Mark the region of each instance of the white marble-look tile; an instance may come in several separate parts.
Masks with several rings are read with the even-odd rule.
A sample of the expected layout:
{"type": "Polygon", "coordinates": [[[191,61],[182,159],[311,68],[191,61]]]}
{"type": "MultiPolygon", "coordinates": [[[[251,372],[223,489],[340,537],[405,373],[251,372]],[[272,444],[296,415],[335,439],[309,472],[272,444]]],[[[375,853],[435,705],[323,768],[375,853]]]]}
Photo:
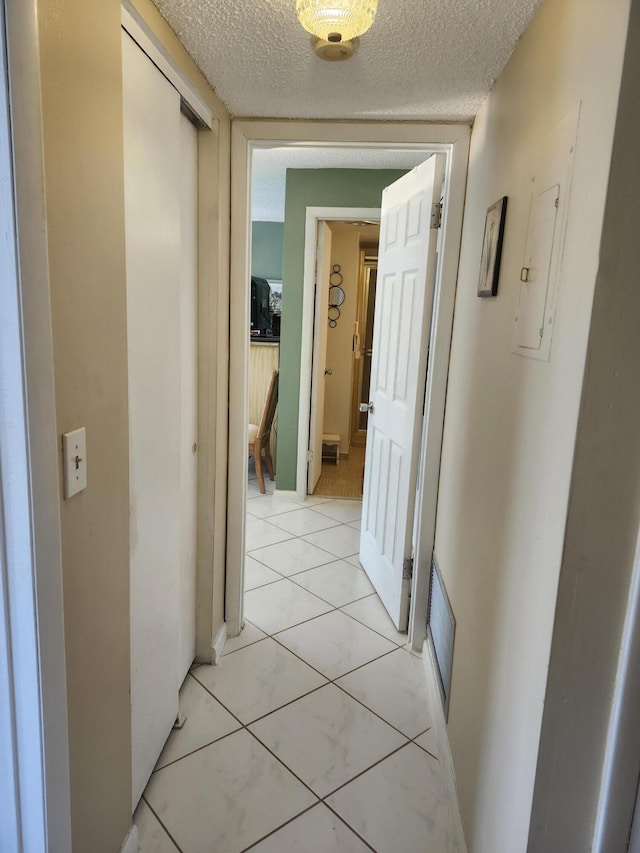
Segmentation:
{"type": "Polygon", "coordinates": [[[415,743],[437,758],[439,757],[439,745],[437,736],[434,728],[431,728],[415,739],[415,743]]]}
{"type": "Polygon", "coordinates": [[[343,561],[337,561],[293,576],[293,581],[336,607],[340,606],[372,594],[374,590],[366,574],[361,570],[343,561]]]}
{"type": "Polygon", "coordinates": [[[423,663],[404,649],[397,650],[339,679],[336,683],[380,716],[412,739],[429,727],[434,722],[428,706],[428,695],[423,663]]]}
{"type": "Polygon", "coordinates": [[[178,849],[157,819],[143,798],[135,811],[133,820],[139,832],[139,853],[176,853],[178,849]]]}
{"type": "Polygon", "coordinates": [[[367,628],[338,610],[329,613],[278,634],[276,638],[288,648],[330,679],[334,679],[396,648],[392,643],[367,628]]]}
{"type": "Polygon", "coordinates": [[[314,803],[314,796],[245,730],[241,730],[153,774],[145,795],[147,799],[181,849],[190,853],[196,852],[235,853],[254,843],[314,803]]]}
{"type": "Polygon", "coordinates": [[[339,527],[308,534],[303,537],[308,542],[326,550],[340,558],[344,558],[359,553],[360,536],[360,532],[346,525],[342,525],[339,527]]]}
{"type": "MultiPolygon", "coordinates": [[[[252,499],[265,496],[260,491],[257,479],[248,480],[247,489],[247,499],[252,499]]],[[[265,477],[265,493],[268,494],[273,493],[275,489],[275,483],[269,480],[268,473],[265,477]]]]}
{"type": "Polygon", "coordinates": [[[250,849],[252,853],[291,853],[295,851],[307,853],[367,853],[371,850],[332,812],[324,804],[319,804],[250,849]]]}
{"type": "Polygon", "coordinates": [[[265,638],[266,634],[246,619],[243,629],[239,635],[235,637],[229,637],[225,642],[222,654],[224,656],[265,638]]]}
{"type": "Polygon", "coordinates": [[[334,499],[328,497],[309,495],[307,495],[298,502],[305,507],[311,507],[320,505],[329,502],[334,499]]]}
{"type": "Polygon", "coordinates": [[[413,853],[426,850],[441,853],[454,853],[455,849],[453,821],[438,762],[414,744],[409,744],[328,798],[328,802],[375,850],[399,853],[413,853]]]}
{"type": "Polygon", "coordinates": [[[341,609],[346,613],[398,645],[405,645],[408,641],[408,635],[397,630],[377,595],[373,595],[345,606],[341,609]]]}
{"type": "Polygon", "coordinates": [[[314,509],[306,508],[299,508],[294,511],[274,516],[270,518],[271,523],[280,528],[296,536],[301,536],[323,530],[333,528],[339,526],[340,522],[326,516],[322,515],[314,509]]]}
{"type": "Polygon", "coordinates": [[[334,555],[301,539],[289,539],[289,540],[252,551],[251,556],[265,565],[283,575],[288,576],[331,562],[335,559],[334,555]]]}
{"type": "Polygon", "coordinates": [[[247,502],[247,513],[256,517],[265,518],[297,510],[301,508],[297,501],[292,501],[280,498],[272,494],[269,494],[262,497],[259,501],[253,500],[247,502]]]}
{"type": "MultiPolygon", "coordinates": [[[[357,553],[345,558],[346,561],[358,568],[362,569],[363,568],[359,558],[359,554],[357,553]]],[[[351,524],[347,526],[352,526],[351,524]]]]}
{"type": "Polygon", "coordinates": [[[406,742],[406,739],[334,685],[329,685],[252,724],[250,728],[291,770],[320,796],[324,796],[406,742]]]}
{"type": "Polygon", "coordinates": [[[342,523],[348,523],[357,521],[360,519],[362,511],[362,501],[354,500],[334,500],[316,507],[314,511],[328,516],[342,523]]]}
{"type": "Polygon", "coordinates": [[[249,552],[258,548],[286,540],[292,538],[291,534],[277,527],[265,520],[256,518],[249,518],[246,523],[245,542],[245,550],[249,552]]]}
{"type": "MultiPolygon", "coordinates": [[[[240,727],[238,721],[222,707],[192,675],[188,675],[180,691],[179,702],[179,711],[187,717],[182,729],[173,729],[157,762],[156,770],[226,735],[240,727]]],[[[199,667],[194,672],[200,671],[204,667],[199,667]]]]}
{"type": "Polygon", "coordinates": [[[245,602],[244,611],[247,618],[268,634],[273,634],[329,611],[331,606],[287,579],[270,584],[245,593],[245,602]]]}
{"type": "Polygon", "coordinates": [[[223,658],[217,666],[202,666],[195,673],[196,679],[245,724],[258,718],[326,683],[324,678],[272,639],[268,638],[236,652],[233,656],[223,658]]]}
{"type": "Polygon", "coordinates": [[[245,557],[244,576],[244,585],[245,591],[259,587],[282,579],[281,575],[265,566],[247,554],[245,557]]]}
{"type": "Polygon", "coordinates": [[[357,519],[359,520],[348,522],[348,526],[351,527],[356,530],[360,531],[361,529],[361,519],[357,519]]]}

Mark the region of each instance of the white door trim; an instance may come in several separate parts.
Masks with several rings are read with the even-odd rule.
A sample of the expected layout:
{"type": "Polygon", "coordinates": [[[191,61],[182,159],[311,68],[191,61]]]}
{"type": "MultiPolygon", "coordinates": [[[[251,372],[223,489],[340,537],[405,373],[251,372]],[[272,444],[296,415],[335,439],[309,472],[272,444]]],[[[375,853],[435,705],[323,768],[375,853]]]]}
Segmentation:
{"type": "Polygon", "coordinates": [[[427,382],[427,409],[428,438],[422,438],[417,544],[409,627],[412,646],[419,651],[426,636],[429,576],[435,529],[435,515],[454,302],[460,246],[470,132],[469,125],[390,122],[344,122],[269,120],[248,119],[232,121],[231,278],[233,284],[230,299],[229,481],[225,613],[230,637],[240,632],[243,622],[244,533],[245,526],[247,398],[248,366],[249,290],[243,283],[249,281],[251,154],[253,149],[288,145],[399,149],[423,148],[426,152],[443,153],[447,156],[444,191],[445,204],[437,286],[439,290],[431,334],[430,367],[427,382]]]}
{"type": "Polygon", "coordinates": [[[23,852],[71,849],[70,798],[58,468],[44,189],[36,0],[14,3],[0,2],[0,64],[3,70],[0,88],[0,112],[7,117],[7,94],[11,100],[10,133],[3,132],[0,139],[0,231],[7,236],[0,246],[5,274],[0,279],[1,322],[0,344],[0,677],[7,681],[0,693],[10,701],[0,702],[0,756],[12,755],[13,761],[0,761],[0,789],[4,792],[0,808],[0,847],[23,852]],[[6,75],[5,32],[10,46],[8,53],[9,82],[6,75]],[[12,804],[11,791],[21,796],[12,804]],[[7,743],[13,746],[13,754],[5,752],[7,743]]]}
{"type": "Polygon", "coordinates": [[[311,402],[313,343],[316,331],[316,325],[314,321],[314,295],[315,259],[318,222],[323,221],[362,220],[380,220],[380,208],[316,207],[307,207],[305,221],[304,266],[302,304],[302,327],[299,412],[296,487],[296,497],[303,500],[307,492],[307,452],[309,447],[310,433],[309,415],[311,402]]]}
{"type": "Polygon", "coordinates": [[[420,651],[426,639],[431,565],[434,546],[439,479],[446,396],[463,217],[470,135],[470,129],[466,127],[467,135],[452,145],[448,153],[442,192],[444,203],[439,245],[425,397],[425,411],[422,434],[416,515],[414,568],[409,619],[409,636],[413,650],[420,651]]]}

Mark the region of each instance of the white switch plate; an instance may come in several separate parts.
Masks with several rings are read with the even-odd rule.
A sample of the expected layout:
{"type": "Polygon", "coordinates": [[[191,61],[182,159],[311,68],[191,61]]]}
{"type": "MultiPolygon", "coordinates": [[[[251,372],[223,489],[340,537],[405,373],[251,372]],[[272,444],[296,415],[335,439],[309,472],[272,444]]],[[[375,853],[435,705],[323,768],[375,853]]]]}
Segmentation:
{"type": "Polygon", "coordinates": [[[86,432],[85,427],[63,434],[64,498],[70,498],[87,487],[86,437],[86,432]]]}

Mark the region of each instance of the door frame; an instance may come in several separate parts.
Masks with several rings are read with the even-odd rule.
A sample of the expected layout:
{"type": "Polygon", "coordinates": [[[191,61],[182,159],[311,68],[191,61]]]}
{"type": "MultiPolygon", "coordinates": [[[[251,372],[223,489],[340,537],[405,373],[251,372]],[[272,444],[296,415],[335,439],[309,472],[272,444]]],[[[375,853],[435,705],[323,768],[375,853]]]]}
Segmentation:
{"type": "Polygon", "coordinates": [[[433,546],[445,402],[471,128],[466,124],[444,124],[413,122],[344,122],[241,119],[231,121],[231,279],[234,284],[230,296],[229,424],[228,465],[229,472],[225,614],[229,636],[238,635],[243,625],[243,605],[246,473],[246,454],[248,366],[249,290],[243,283],[250,279],[250,215],[251,155],[254,149],[288,146],[418,149],[446,155],[444,193],[443,230],[430,343],[430,362],[419,478],[420,485],[416,548],[409,629],[412,648],[420,650],[426,635],[429,581],[433,546]]]}
{"type": "Polygon", "coordinates": [[[0,134],[0,219],[6,239],[0,247],[8,274],[0,279],[3,309],[0,342],[0,454],[0,680],[9,702],[0,703],[0,754],[12,759],[0,762],[0,789],[7,793],[0,805],[3,840],[18,852],[71,849],[70,786],[58,462],[43,165],[39,59],[36,0],[15,3],[0,0],[0,109],[10,120],[0,134]]]}
{"type": "Polygon", "coordinates": [[[380,219],[380,208],[320,207],[307,207],[305,221],[304,261],[302,304],[302,329],[300,373],[296,495],[297,499],[303,500],[307,494],[308,449],[309,451],[312,391],[313,363],[313,351],[318,322],[321,318],[315,316],[315,273],[318,224],[323,221],[327,222],[347,220],[380,219]]]}

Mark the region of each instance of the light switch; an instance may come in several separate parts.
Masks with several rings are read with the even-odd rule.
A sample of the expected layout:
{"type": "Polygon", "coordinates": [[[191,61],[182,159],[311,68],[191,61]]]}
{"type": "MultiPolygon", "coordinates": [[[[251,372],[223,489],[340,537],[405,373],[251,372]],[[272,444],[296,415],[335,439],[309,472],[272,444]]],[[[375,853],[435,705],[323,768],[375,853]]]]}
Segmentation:
{"type": "Polygon", "coordinates": [[[84,427],[67,433],[63,435],[64,496],[67,500],[87,487],[86,438],[86,431],[84,427]]]}

